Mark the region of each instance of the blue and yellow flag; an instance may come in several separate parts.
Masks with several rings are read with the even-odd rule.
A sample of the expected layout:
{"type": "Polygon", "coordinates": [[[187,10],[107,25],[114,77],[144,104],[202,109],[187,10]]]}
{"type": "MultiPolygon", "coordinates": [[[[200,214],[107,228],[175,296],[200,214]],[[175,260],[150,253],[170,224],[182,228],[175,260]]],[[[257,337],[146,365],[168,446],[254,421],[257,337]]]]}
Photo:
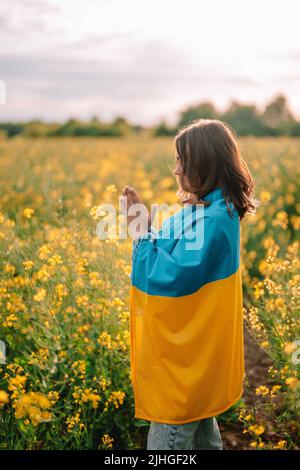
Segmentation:
{"type": "Polygon", "coordinates": [[[242,289],[240,259],[240,221],[236,209],[230,204],[232,215],[228,212],[221,188],[217,188],[202,198],[210,202],[209,206],[201,206],[202,210],[198,214],[197,205],[185,206],[167,221],[171,237],[165,237],[163,228],[154,236],[150,233],[138,239],[133,248],[130,294],[130,321],[131,347],[130,351],[131,377],[135,401],[135,417],[156,422],[175,424],[186,423],[217,415],[225,411],[239,399],[243,389],[244,367],[242,289]],[[203,227],[202,242],[190,249],[192,236],[203,227]],[[187,215],[187,207],[193,210],[187,215]],[[187,224],[178,223],[187,219],[187,224]]]}

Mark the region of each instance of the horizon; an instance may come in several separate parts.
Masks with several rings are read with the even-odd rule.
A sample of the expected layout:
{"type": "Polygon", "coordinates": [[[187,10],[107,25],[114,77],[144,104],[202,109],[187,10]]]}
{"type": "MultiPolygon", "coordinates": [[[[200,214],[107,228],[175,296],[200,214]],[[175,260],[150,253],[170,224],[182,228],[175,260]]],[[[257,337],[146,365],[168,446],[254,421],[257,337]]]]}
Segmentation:
{"type": "MultiPolygon", "coordinates": [[[[254,102],[244,102],[233,99],[224,107],[217,107],[214,102],[208,100],[199,102],[189,103],[184,106],[182,106],[180,110],[174,113],[175,118],[172,123],[168,119],[163,119],[147,124],[136,122],[126,118],[126,116],[120,113],[113,116],[109,119],[103,119],[100,115],[95,113],[83,118],[81,116],[71,115],[64,119],[49,119],[46,117],[38,117],[38,116],[22,120],[4,120],[0,118],[0,123],[9,122],[13,123],[22,122],[26,123],[31,122],[41,122],[47,124],[61,124],[71,120],[76,120],[84,122],[88,122],[96,118],[100,123],[107,124],[111,124],[116,118],[124,118],[130,125],[135,126],[139,125],[146,128],[154,127],[158,125],[163,121],[164,121],[166,125],[171,126],[177,125],[179,118],[179,113],[191,106],[196,106],[205,102],[209,102],[214,106],[216,111],[220,114],[224,113],[228,108],[232,102],[238,102],[239,105],[244,106],[251,105],[255,106],[260,114],[262,113],[267,105],[281,93],[276,93],[268,99],[267,99],[265,103],[259,106],[254,102]]],[[[292,109],[287,99],[287,106],[291,111],[296,121],[300,122],[300,115],[296,115],[292,109]]],[[[216,119],[220,119],[218,116],[216,119]]]]}

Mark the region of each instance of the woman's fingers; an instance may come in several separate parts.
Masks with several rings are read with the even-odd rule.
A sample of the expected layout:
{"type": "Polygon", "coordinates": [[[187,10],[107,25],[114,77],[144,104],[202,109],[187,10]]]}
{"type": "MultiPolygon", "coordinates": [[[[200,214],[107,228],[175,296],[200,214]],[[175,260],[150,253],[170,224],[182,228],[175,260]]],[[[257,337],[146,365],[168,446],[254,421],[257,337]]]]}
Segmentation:
{"type": "Polygon", "coordinates": [[[143,203],[138,193],[133,187],[125,186],[123,189],[123,195],[128,197],[130,203],[131,202],[139,204],[143,204],[143,203]]]}
{"type": "Polygon", "coordinates": [[[126,185],[123,189],[123,191],[122,191],[124,196],[127,195],[128,192],[130,188],[127,186],[126,185]]]}
{"type": "Polygon", "coordinates": [[[136,203],[144,205],[139,194],[134,188],[130,188],[132,191],[133,196],[136,201],[136,203]]]}
{"type": "Polygon", "coordinates": [[[135,204],[139,204],[140,202],[137,196],[137,194],[134,188],[129,187],[127,193],[127,194],[129,205],[135,204]]]}
{"type": "Polygon", "coordinates": [[[127,196],[129,208],[133,203],[134,205],[134,200],[132,192],[130,189],[130,187],[127,193],[127,196]]]}
{"type": "Polygon", "coordinates": [[[138,192],[134,190],[139,204],[141,204],[147,217],[148,221],[148,229],[155,217],[155,214],[157,210],[157,209],[156,205],[154,208],[151,204],[151,210],[150,215],[147,208],[142,201],[140,196],[138,192]]]}
{"type": "Polygon", "coordinates": [[[136,204],[142,205],[142,206],[141,210],[147,212],[148,214],[148,211],[144,204],[143,203],[137,191],[132,187],[125,186],[123,190],[123,195],[126,197],[127,201],[127,207],[128,209],[131,205],[136,204]]]}
{"type": "MultiPolygon", "coordinates": [[[[138,193],[135,189],[131,187],[125,186],[123,189],[123,195],[127,203],[127,218],[128,224],[137,217],[140,217],[140,220],[138,232],[139,236],[145,234],[149,230],[150,218],[149,213],[146,207],[143,203],[138,193]],[[136,213],[128,214],[129,209],[133,205],[137,205],[136,209],[137,209],[136,213]]],[[[129,232],[130,234],[130,229],[129,232]]]]}

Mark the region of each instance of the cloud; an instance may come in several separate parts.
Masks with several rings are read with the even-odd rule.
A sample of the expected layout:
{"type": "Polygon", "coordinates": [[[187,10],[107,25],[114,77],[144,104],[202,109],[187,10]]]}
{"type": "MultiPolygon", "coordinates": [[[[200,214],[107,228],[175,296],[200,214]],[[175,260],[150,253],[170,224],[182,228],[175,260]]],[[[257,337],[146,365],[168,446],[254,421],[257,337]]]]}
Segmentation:
{"type": "Polygon", "coordinates": [[[174,113],[174,105],[178,106],[184,102],[206,96],[213,96],[217,90],[225,90],[232,86],[246,87],[255,85],[252,79],[221,74],[207,64],[197,68],[193,67],[189,60],[177,50],[166,45],[160,47],[156,42],[152,43],[147,41],[137,49],[133,49],[124,63],[103,59],[94,60],[65,57],[39,57],[8,55],[0,57],[0,69],[4,71],[4,79],[7,85],[7,103],[4,114],[8,117],[20,117],[25,118],[36,116],[52,119],[63,119],[73,115],[88,117],[96,113],[108,119],[117,114],[122,114],[131,119],[140,119],[144,122],[154,121],[161,115],[174,113]]]}
{"type": "MultiPolygon", "coordinates": [[[[1,119],[25,119],[37,116],[48,119],[64,119],[72,115],[85,118],[97,113],[108,120],[118,114],[146,123],[153,122],[161,116],[172,116],[178,109],[201,100],[210,99],[222,107],[232,98],[248,101],[266,101],[278,88],[289,93],[291,80],[299,78],[297,59],[300,55],[295,44],[292,49],[285,33],[275,43],[274,34],[278,32],[273,24],[267,27],[263,17],[259,18],[259,26],[254,35],[248,34],[253,25],[251,21],[245,21],[243,7],[234,10],[236,17],[232,18],[230,5],[240,5],[240,2],[219,3],[218,15],[214,18],[214,29],[210,21],[215,13],[213,1],[204,10],[198,1],[191,1],[189,9],[181,9],[181,4],[175,0],[162,2],[156,1],[143,3],[137,0],[87,0],[83,3],[78,0],[2,0],[0,7],[0,42],[5,46],[0,53],[0,80],[5,81],[7,90],[7,104],[1,107],[1,119]],[[237,24],[239,29],[231,28],[237,24]],[[199,12],[203,13],[199,21],[199,12]],[[271,31],[272,41],[268,35],[271,31]]],[[[255,5],[247,10],[253,20],[257,14],[255,5]]],[[[278,12],[277,21],[282,20],[278,12]]],[[[291,98],[296,94],[292,89],[291,98]]]]}

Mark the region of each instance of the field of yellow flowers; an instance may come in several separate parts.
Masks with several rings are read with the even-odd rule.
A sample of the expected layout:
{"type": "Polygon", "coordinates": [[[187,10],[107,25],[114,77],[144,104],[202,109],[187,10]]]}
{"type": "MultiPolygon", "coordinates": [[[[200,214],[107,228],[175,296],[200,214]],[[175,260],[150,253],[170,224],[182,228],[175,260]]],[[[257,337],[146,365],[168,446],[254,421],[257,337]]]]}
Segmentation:
{"type": "MultiPolygon", "coordinates": [[[[118,206],[120,191],[125,184],[136,187],[146,204],[176,202],[176,183],[172,175],[174,153],[172,139],[137,136],[117,139],[13,139],[0,141],[0,307],[0,449],[135,449],[143,446],[149,423],[133,418],[133,395],[130,383],[129,279],[131,256],[131,239],[118,240],[113,232],[107,240],[100,240],[95,233],[98,218],[96,208],[104,202],[118,206]]],[[[300,326],[299,321],[299,253],[300,203],[299,179],[300,139],[276,138],[258,139],[248,138],[241,141],[244,154],[255,177],[257,187],[256,196],[261,202],[255,217],[248,215],[242,223],[245,321],[252,337],[270,357],[271,366],[264,381],[251,391],[252,400],[242,400],[221,418],[225,424],[235,422],[249,449],[298,449],[300,444],[299,399],[300,326]]]]}

